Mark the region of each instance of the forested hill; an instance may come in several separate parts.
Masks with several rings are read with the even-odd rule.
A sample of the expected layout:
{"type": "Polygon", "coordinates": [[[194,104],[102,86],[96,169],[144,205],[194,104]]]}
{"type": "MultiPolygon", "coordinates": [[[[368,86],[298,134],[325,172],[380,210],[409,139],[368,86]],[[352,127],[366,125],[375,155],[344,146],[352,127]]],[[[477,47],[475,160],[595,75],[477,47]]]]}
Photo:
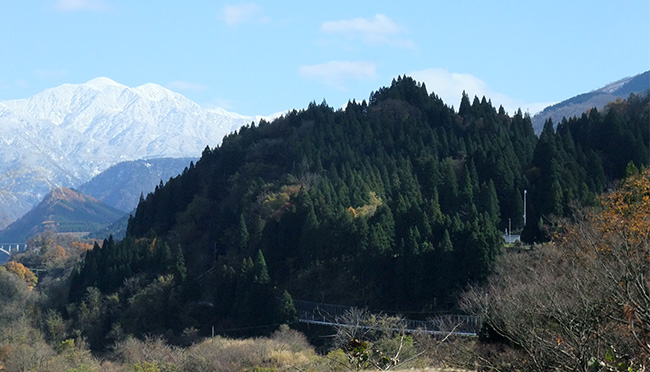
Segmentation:
{"type": "Polygon", "coordinates": [[[391,86],[372,93],[368,104],[351,102],[344,110],[336,111],[324,104],[311,104],[305,111],[295,111],[276,121],[245,128],[225,138],[221,147],[206,150],[198,163],[183,176],[173,180],[142,202],[129,226],[129,235],[140,236],[152,230],[184,246],[187,262],[197,274],[210,268],[215,254],[229,264],[231,256],[253,256],[261,249],[273,280],[298,298],[395,309],[425,306],[445,297],[452,289],[485,276],[501,245],[501,216],[513,216],[516,227],[523,212],[521,192],[526,186],[523,172],[532,159],[536,141],[529,119],[519,114],[512,118],[494,109],[489,102],[464,98],[458,115],[435,96],[429,96],[425,87],[408,78],[399,78],[391,86]]]}
{"type": "MultiPolygon", "coordinates": [[[[550,122],[538,141],[529,118],[519,111],[511,117],[485,99],[463,97],[457,113],[411,78],[399,77],[389,86],[372,93],[368,102],[350,102],[343,111],[313,103],[305,110],[293,111],[275,121],[241,128],[238,133],[227,136],[219,148],[206,148],[200,160],[141,201],[123,242],[105,242],[102,249],[89,255],[73,277],[70,300],[80,301],[86,287],[96,286],[106,294],[116,292],[125,278],[136,275],[176,274],[175,289],[164,307],[143,303],[139,315],[156,318],[138,322],[135,332],[164,332],[169,324],[180,328],[266,324],[289,318],[288,299],[295,298],[397,311],[429,311],[451,305],[455,291],[486,276],[503,244],[502,233],[510,221],[514,230],[523,227],[523,190],[528,190],[528,223],[524,233],[530,239],[544,239],[539,224],[553,214],[569,213],[569,203],[589,202],[612,181],[622,176],[629,161],[639,166],[648,163],[648,99],[634,96],[603,113],[595,112],[559,125],[556,134],[550,122]],[[170,254],[182,257],[187,268],[182,280],[177,277],[186,269],[171,264],[170,254]],[[177,319],[181,307],[185,318],[177,319]],[[182,252],[168,249],[181,246],[182,252]],[[211,304],[201,309],[199,303],[211,304]]],[[[120,296],[126,308],[138,304],[120,296]]]]}
{"type": "Polygon", "coordinates": [[[571,208],[581,204],[593,202],[593,193],[600,193],[609,189],[630,172],[635,171],[637,167],[647,166],[649,161],[650,109],[650,94],[646,94],[639,96],[632,94],[625,100],[617,100],[608,104],[600,111],[593,109],[579,117],[561,120],[554,132],[552,122],[548,119],[540,136],[532,162],[527,169],[525,175],[530,183],[529,195],[531,199],[529,214],[530,222],[526,226],[523,237],[532,240],[541,240],[540,224],[553,215],[569,215],[571,208]]]}

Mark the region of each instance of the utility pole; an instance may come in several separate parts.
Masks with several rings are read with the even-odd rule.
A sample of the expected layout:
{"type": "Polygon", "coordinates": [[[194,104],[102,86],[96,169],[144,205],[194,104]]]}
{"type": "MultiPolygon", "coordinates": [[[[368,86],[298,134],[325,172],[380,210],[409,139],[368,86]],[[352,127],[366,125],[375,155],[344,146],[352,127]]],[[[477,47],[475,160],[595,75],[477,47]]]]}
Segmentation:
{"type": "Polygon", "coordinates": [[[526,202],[527,190],[525,189],[523,194],[524,204],[524,211],[523,218],[524,228],[526,224],[526,202]]]}
{"type": "Polygon", "coordinates": [[[509,222],[508,235],[508,243],[512,243],[511,232],[511,218],[508,218],[509,222]]]}

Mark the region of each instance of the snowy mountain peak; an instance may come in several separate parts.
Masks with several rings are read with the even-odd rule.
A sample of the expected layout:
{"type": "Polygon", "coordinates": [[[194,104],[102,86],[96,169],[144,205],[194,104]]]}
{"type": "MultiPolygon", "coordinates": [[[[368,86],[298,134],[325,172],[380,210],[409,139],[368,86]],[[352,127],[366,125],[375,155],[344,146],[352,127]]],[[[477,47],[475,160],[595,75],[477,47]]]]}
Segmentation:
{"type": "Polygon", "coordinates": [[[155,84],[146,84],[133,88],[118,83],[106,77],[100,77],[81,84],[66,84],[43,91],[29,98],[0,102],[0,144],[7,144],[0,147],[0,227],[22,215],[53,187],[76,187],[111,166],[122,161],[168,157],[176,158],[199,157],[206,146],[213,147],[219,145],[224,136],[254,121],[259,121],[259,117],[244,116],[218,109],[205,109],[180,94],[155,84]]]}
{"type": "Polygon", "coordinates": [[[107,87],[127,88],[127,86],[120,84],[109,78],[105,77],[97,77],[81,85],[96,89],[101,90],[107,87]]]}
{"type": "Polygon", "coordinates": [[[151,83],[148,83],[131,89],[132,91],[144,98],[153,101],[159,101],[165,99],[173,99],[178,100],[189,101],[183,96],[159,85],[151,83]]]}

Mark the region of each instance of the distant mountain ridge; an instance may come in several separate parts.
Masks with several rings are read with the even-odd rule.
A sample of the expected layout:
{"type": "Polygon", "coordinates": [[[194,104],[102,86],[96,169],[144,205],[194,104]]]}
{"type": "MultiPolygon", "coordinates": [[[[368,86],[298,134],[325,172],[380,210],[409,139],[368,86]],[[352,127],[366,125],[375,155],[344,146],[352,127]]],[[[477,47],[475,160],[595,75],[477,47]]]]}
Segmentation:
{"type": "Polygon", "coordinates": [[[166,182],[170,178],[178,175],[194,161],[199,158],[158,158],[160,159],[138,160],[118,163],[112,166],[89,181],[78,187],[78,191],[95,198],[104,203],[122,211],[127,212],[134,210],[138,203],[141,194],[145,196],[155,188],[161,181],[166,182]]]}
{"type": "Polygon", "coordinates": [[[132,89],[107,78],[97,78],[82,84],[66,84],[47,90],[25,99],[0,101],[0,229],[25,213],[55,187],[77,187],[109,167],[121,161],[167,157],[185,158],[199,156],[205,147],[218,145],[225,135],[260,118],[231,113],[221,109],[206,109],[179,94],[155,84],[146,84],[132,89]]]}
{"type": "Polygon", "coordinates": [[[67,232],[74,233],[94,231],[115,221],[124,215],[124,212],[115,209],[79,192],[68,188],[60,187],[53,190],[35,207],[0,233],[0,241],[24,242],[30,237],[44,231],[67,232]]]}
{"type": "MultiPolygon", "coordinates": [[[[73,233],[90,232],[90,236],[102,239],[111,234],[116,238],[124,236],[128,219],[127,213],[132,212],[138,204],[141,195],[145,196],[154,190],[157,185],[184,172],[196,158],[161,158],[156,159],[121,162],[109,168],[82,185],[76,190],[61,188],[54,189],[46,196],[44,200],[17,221],[12,224],[5,230],[0,230],[0,242],[3,237],[9,238],[24,239],[48,229],[73,233]],[[99,223],[94,222],[87,224],[80,220],[83,216],[78,216],[79,221],[72,223],[64,223],[62,227],[56,228],[55,224],[42,222],[47,221],[70,220],[64,216],[68,213],[69,208],[49,208],[44,206],[61,204],[66,199],[88,200],[94,203],[100,203],[112,208],[107,213],[99,212],[104,218],[98,217],[99,223]],[[47,214],[47,218],[40,217],[47,214]]],[[[84,209],[78,206],[72,209],[84,209]]]]}
{"type": "Polygon", "coordinates": [[[569,118],[574,116],[578,116],[592,108],[602,109],[608,103],[620,98],[627,98],[631,93],[640,94],[646,94],[650,89],[650,70],[632,77],[627,77],[590,92],[581,94],[545,108],[544,110],[536,114],[532,119],[534,129],[536,133],[540,133],[546,120],[550,118],[555,125],[560,122],[563,117],[569,118]]]}

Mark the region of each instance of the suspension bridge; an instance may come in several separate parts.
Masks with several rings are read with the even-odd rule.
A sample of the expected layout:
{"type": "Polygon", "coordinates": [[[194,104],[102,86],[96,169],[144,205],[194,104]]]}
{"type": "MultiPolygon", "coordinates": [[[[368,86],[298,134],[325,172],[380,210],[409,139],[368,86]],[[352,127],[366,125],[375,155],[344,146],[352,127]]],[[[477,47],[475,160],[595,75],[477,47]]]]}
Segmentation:
{"type": "MultiPolygon", "coordinates": [[[[432,317],[427,320],[415,320],[403,319],[400,323],[402,330],[408,333],[425,333],[444,336],[448,335],[465,336],[471,337],[476,336],[481,326],[482,319],[476,316],[452,314],[440,314],[432,317]]],[[[354,307],[297,300],[294,300],[294,306],[298,313],[298,321],[302,323],[342,327],[359,327],[359,325],[346,323],[347,319],[346,314],[354,307]]]]}

